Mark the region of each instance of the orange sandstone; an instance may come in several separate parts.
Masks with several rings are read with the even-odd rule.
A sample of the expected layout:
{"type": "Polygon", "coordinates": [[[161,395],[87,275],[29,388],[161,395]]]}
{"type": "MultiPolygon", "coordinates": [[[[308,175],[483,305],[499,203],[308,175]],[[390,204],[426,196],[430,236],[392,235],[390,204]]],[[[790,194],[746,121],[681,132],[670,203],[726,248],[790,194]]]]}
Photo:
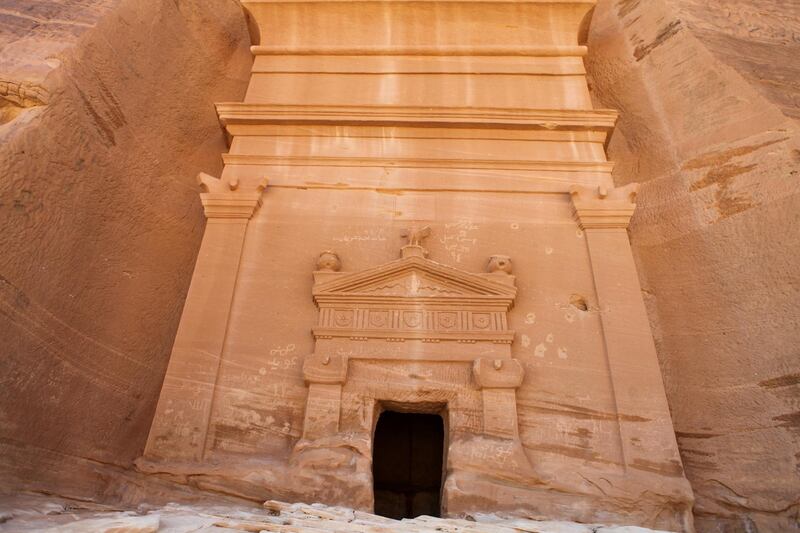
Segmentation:
{"type": "Polygon", "coordinates": [[[584,521],[620,521],[677,530],[692,530],[692,493],[683,471],[626,230],[635,208],[637,187],[614,188],[604,147],[617,113],[591,106],[578,36],[594,2],[378,2],[286,2],[244,1],[257,29],[252,76],[243,102],[216,104],[231,141],[220,180],[201,174],[202,200],[208,222],[144,457],[137,464],[142,471],[188,476],[203,486],[252,498],[278,497],[373,509],[374,432],[383,411],[439,414],[444,420],[444,464],[441,479],[441,512],[448,515],[491,510],[584,521]]]}
{"type": "Polygon", "coordinates": [[[36,490],[84,500],[131,503],[182,500],[320,500],[390,513],[431,509],[453,515],[480,510],[691,530],[691,502],[699,531],[789,531],[798,529],[798,292],[797,225],[800,161],[797,14],[782,0],[631,0],[494,2],[249,2],[247,17],[236,0],[43,2],[4,2],[0,23],[0,310],[3,386],[0,396],[0,491],[36,490]],[[403,480],[380,458],[405,456],[432,476],[403,480]],[[416,449],[437,450],[443,470],[416,449]],[[245,25],[249,21],[255,39],[252,59],[245,25]],[[435,419],[442,434],[422,430],[435,419]]]}

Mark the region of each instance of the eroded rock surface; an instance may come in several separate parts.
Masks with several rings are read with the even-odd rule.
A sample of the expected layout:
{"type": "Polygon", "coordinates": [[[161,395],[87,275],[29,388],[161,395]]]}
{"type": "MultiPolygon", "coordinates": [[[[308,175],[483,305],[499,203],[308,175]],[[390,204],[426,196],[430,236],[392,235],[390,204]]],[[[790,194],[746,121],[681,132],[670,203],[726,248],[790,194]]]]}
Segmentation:
{"type": "Polygon", "coordinates": [[[640,181],[639,209],[631,225],[631,238],[649,311],[683,462],[694,490],[696,526],[702,531],[797,531],[800,488],[800,433],[798,423],[800,368],[797,346],[800,316],[795,303],[800,295],[797,228],[800,203],[800,143],[798,132],[797,48],[798,8],[783,1],[740,2],[600,0],[594,16],[587,63],[597,100],[621,111],[620,122],[609,147],[617,184],[640,181]]]}
{"type": "Polygon", "coordinates": [[[175,2],[167,0],[26,1],[4,0],[0,5],[0,145],[0,366],[3,375],[0,399],[0,465],[3,485],[26,486],[85,497],[101,494],[111,472],[127,467],[143,448],[204,224],[195,189],[196,172],[219,170],[225,143],[212,102],[242,95],[251,61],[245,17],[234,0],[175,2]]]}
{"type": "Polygon", "coordinates": [[[781,0],[677,0],[675,4],[679,16],[697,39],[722,63],[734,68],[751,86],[788,116],[796,119],[800,118],[800,62],[796,59],[800,53],[800,4],[781,0]]]}
{"type": "Polygon", "coordinates": [[[269,500],[261,507],[224,506],[220,505],[195,506],[172,504],[161,507],[141,507],[135,511],[124,511],[101,506],[31,497],[0,498],[0,531],[8,532],[87,533],[129,533],[262,532],[309,533],[323,532],[361,533],[392,533],[396,532],[425,533],[447,532],[458,533],[660,533],[655,530],[626,526],[608,526],[555,521],[542,521],[503,517],[491,514],[480,514],[459,519],[443,519],[425,516],[399,521],[342,507],[332,507],[319,504],[289,504],[269,500]]]}
{"type": "Polygon", "coordinates": [[[49,90],[45,85],[46,78],[61,62],[59,55],[75,46],[81,35],[92,28],[118,4],[118,0],[92,0],[81,2],[70,1],[54,2],[38,0],[21,2],[17,0],[3,0],[0,5],[0,124],[13,119],[26,109],[46,104],[49,100],[49,90]]]}

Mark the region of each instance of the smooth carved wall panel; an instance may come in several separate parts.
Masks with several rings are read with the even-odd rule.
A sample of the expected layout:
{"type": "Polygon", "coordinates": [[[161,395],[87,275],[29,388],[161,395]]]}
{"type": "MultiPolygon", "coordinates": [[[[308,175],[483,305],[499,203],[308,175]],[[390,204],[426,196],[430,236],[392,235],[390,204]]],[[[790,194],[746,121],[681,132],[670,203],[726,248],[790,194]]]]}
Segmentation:
{"type": "Polygon", "coordinates": [[[438,73],[432,78],[414,73],[403,74],[387,73],[354,74],[342,72],[318,74],[253,74],[254,83],[248,91],[248,102],[259,103],[276,103],[300,105],[378,105],[385,104],[409,106],[432,106],[522,107],[532,91],[541,91],[539,99],[542,108],[590,108],[590,98],[582,76],[571,75],[553,76],[523,73],[478,75],[458,73],[438,73]],[[341,84],[342,76],[346,76],[353,87],[346,87],[341,84]],[[496,93],[498,83],[504,87],[501,98],[496,93]]]}
{"type": "Polygon", "coordinates": [[[690,531],[692,494],[683,474],[626,232],[635,204],[636,186],[614,189],[604,147],[617,119],[614,111],[591,108],[578,38],[593,2],[475,2],[459,0],[411,2],[244,2],[261,31],[250,86],[244,101],[216,105],[231,142],[220,180],[202,179],[216,202],[205,205],[209,224],[202,245],[225,250],[226,269],[201,255],[140,471],[189,475],[198,485],[255,499],[267,496],[372,508],[372,435],[380,411],[387,409],[441,414],[446,424],[446,466],[441,511],[454,516],[477,511],[502,511],[590,521],[611,521],[690,531]]]}

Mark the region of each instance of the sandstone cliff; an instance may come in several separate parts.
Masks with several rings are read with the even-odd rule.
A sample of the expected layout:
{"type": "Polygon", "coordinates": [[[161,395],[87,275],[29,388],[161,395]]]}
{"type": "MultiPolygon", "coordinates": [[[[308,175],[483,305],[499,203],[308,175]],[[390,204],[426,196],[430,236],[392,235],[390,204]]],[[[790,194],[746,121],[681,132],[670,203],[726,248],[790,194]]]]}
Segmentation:
{"type": "Polygon", "coordinates": [[[800,293],[800,262],[797,257],[800,196],[800,139],[796,120],[800,113],[800,62],[800,11],[783,1],[600,0],[589,36],[590,56],[587,63],[598,102],[621,111],[621,119],[609,147],[610,158],[616,162],[615,179],[618,183],[643,182],[631,235],[684,464],[696,495],[695,516],[699,531],[785,531],[797,529],[800,499],[799,351],[800,314],[795,304],[800,293]]]}
{"type": "Polygon", "coordinates": [[[148,432],[205,222],[194,183],[198,170],[218,171],[225,142],[212,103],[241,97],[250,71],[249,37],[243,12],[235,0],[177,2],[165,0],[0,1],[0,209],[0,369],[0,463],[4,483],[92,498],[104,489],[103,469],[127,468],[142,451],[148,432]]]}
{"type": "MultiPolygon", "coordinates": [[[[110,498],[109,472],[123,473],[144,446],[203,228],[194,174],[219,170],[225,145],[212,102],[239,99],[249,75],[249,40],[242,11],[234,0],[152,0],[34,1],[0,0],[0,285],[0,365],[3,375],[0,409],[0,464],[4,487],[44,490],[81,498],[110,498]]],[[[799,9],[779,0],[599,0],[588,37],[591,53],[587,61],[598,103],[621,110],[621,121],[609,147],[619,185],[638,180],[644,184],[631,234],[684,462],[697,498],[697,528],[706,531],[783,531],[797,528],[800,456],[800,382],[797,233],[800,193],[799,9]]]]}

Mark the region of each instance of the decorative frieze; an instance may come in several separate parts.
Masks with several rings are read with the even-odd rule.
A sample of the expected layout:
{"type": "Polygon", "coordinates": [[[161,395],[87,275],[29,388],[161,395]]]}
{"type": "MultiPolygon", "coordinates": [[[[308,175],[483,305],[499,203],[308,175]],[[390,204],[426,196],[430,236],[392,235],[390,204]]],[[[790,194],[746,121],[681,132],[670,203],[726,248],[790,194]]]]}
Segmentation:
{"type": "Polygon", "coordinates": [[[516,296],[510,258],[500,255],[492,256],[487,267],[489,273],[473,274],[449,267],[425,258],[426,252],[420,243],[430,232],[429,227],[407,232],[409,243],[403,247],[401,259],[365,271],[352,273],[338,272],[333,267],[342,264],[335,253],[328,251],[321,254],[318,266],[322,266],[313,290],[314,299],[320,310],[318,324],[313,331],[316,338],[342,337],[347,338],[381,339],[393,342],[410,339],[432,342],[446,341],[511,343],[515,334],[508,329],[506,316],[516,296]]]}

